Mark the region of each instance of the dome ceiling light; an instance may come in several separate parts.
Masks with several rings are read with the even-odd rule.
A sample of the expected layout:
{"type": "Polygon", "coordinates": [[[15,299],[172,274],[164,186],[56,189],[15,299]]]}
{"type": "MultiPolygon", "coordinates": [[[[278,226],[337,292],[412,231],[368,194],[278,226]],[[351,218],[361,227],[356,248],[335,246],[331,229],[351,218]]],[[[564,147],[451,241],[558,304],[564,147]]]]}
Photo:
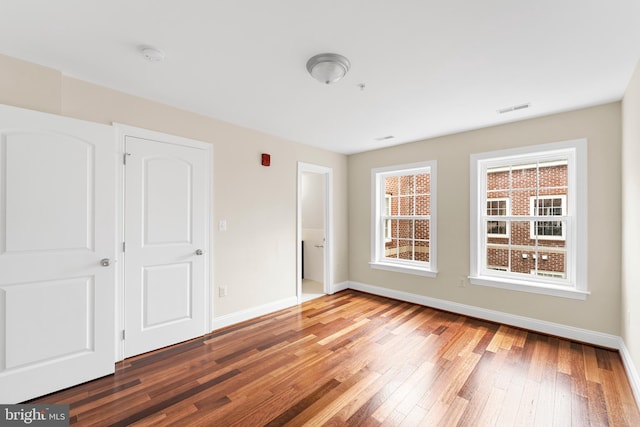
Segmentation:
{"type": "Polygon", "coordinates": [[[343,78],[349,70],[350,66],[349,60],[345,57],[341,55],[333,53],[324,53],[313,56],[309,59],[306,65],[307,70],[312,77],[324,84],[331,84],[336,82],[343,78]]]}

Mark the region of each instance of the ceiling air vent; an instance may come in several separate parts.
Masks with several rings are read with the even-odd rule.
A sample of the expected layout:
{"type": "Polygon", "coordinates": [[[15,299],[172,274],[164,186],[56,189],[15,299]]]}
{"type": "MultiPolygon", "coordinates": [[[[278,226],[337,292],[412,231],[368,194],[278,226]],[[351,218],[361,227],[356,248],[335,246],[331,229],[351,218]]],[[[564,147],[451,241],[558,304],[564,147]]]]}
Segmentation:
{"type": "Polygon", "coordinates": [[[522,104],[508,107],[501,109],[498,110],[499,113],[502,114],[515,111],[529,108],[531,104],[529,103],[526,103],[522,104]]]}
{"type": "Polygon", "coordinates": [[[381,142],[379,141],[384,141],[389,140],[394,138],[394,136],[390,135],[385,136],[376,138],[375,139],[375,140],[381,142]]]}

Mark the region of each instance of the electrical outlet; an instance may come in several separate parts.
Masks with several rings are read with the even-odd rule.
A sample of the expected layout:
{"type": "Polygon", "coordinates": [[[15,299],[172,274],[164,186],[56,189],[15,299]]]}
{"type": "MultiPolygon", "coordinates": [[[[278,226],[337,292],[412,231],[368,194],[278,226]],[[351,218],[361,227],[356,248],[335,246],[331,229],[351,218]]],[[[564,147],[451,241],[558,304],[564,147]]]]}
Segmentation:
{"type": "Polygon", "coordinates": [[[459,287],[466,287],[467,285],[467,278],[464,276],[460,276],[459,279],[459,287]]]}
{"type": "Polygon", "coordinates": [[[219,297],[226,297],[228,292],[226,286],[219,286],[219,297]]]}

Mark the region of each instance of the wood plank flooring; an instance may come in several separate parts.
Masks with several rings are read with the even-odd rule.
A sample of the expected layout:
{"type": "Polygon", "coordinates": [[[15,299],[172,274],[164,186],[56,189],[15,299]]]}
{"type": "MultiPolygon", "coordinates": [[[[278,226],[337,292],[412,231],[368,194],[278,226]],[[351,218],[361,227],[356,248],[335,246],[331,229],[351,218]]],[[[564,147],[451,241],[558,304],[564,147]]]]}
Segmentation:
{"type": "Polygon", "coordinates": [[[640,417],[618,352],[608,350],[358,292],[345,291],[234,326],[191,341],[119,362],[116,374],[37,399],[31,403],[70,404],[71,425],[90,426],[305,426],[640,426],[640,417]]]}

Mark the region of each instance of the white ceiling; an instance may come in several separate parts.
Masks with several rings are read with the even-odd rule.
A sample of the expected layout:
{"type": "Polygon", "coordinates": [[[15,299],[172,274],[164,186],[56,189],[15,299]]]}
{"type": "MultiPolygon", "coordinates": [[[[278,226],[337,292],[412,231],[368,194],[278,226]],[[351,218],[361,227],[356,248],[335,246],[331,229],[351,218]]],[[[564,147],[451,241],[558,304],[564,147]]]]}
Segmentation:
{"type": "Polygon", "coordinates": [[[640,57],[640,0],[345,0],[0,0],[0,53],[58,69],[65,74],[277,136],[342,153],[351,153],[619,100],[640,57]],[[342,81],[328,86],[311,79],[304,66],[309,57],[322,52],[336,52],[350,58],[352,69],[342,81]],[[151,64],[139,54],[138,45],[152,45],[166,52],[165,61],[151,64]],[[530,102],[531,108],[500,115],[497,109],[530,102]],[[375,140],[392,134],[392,140],[375,140]]]}

